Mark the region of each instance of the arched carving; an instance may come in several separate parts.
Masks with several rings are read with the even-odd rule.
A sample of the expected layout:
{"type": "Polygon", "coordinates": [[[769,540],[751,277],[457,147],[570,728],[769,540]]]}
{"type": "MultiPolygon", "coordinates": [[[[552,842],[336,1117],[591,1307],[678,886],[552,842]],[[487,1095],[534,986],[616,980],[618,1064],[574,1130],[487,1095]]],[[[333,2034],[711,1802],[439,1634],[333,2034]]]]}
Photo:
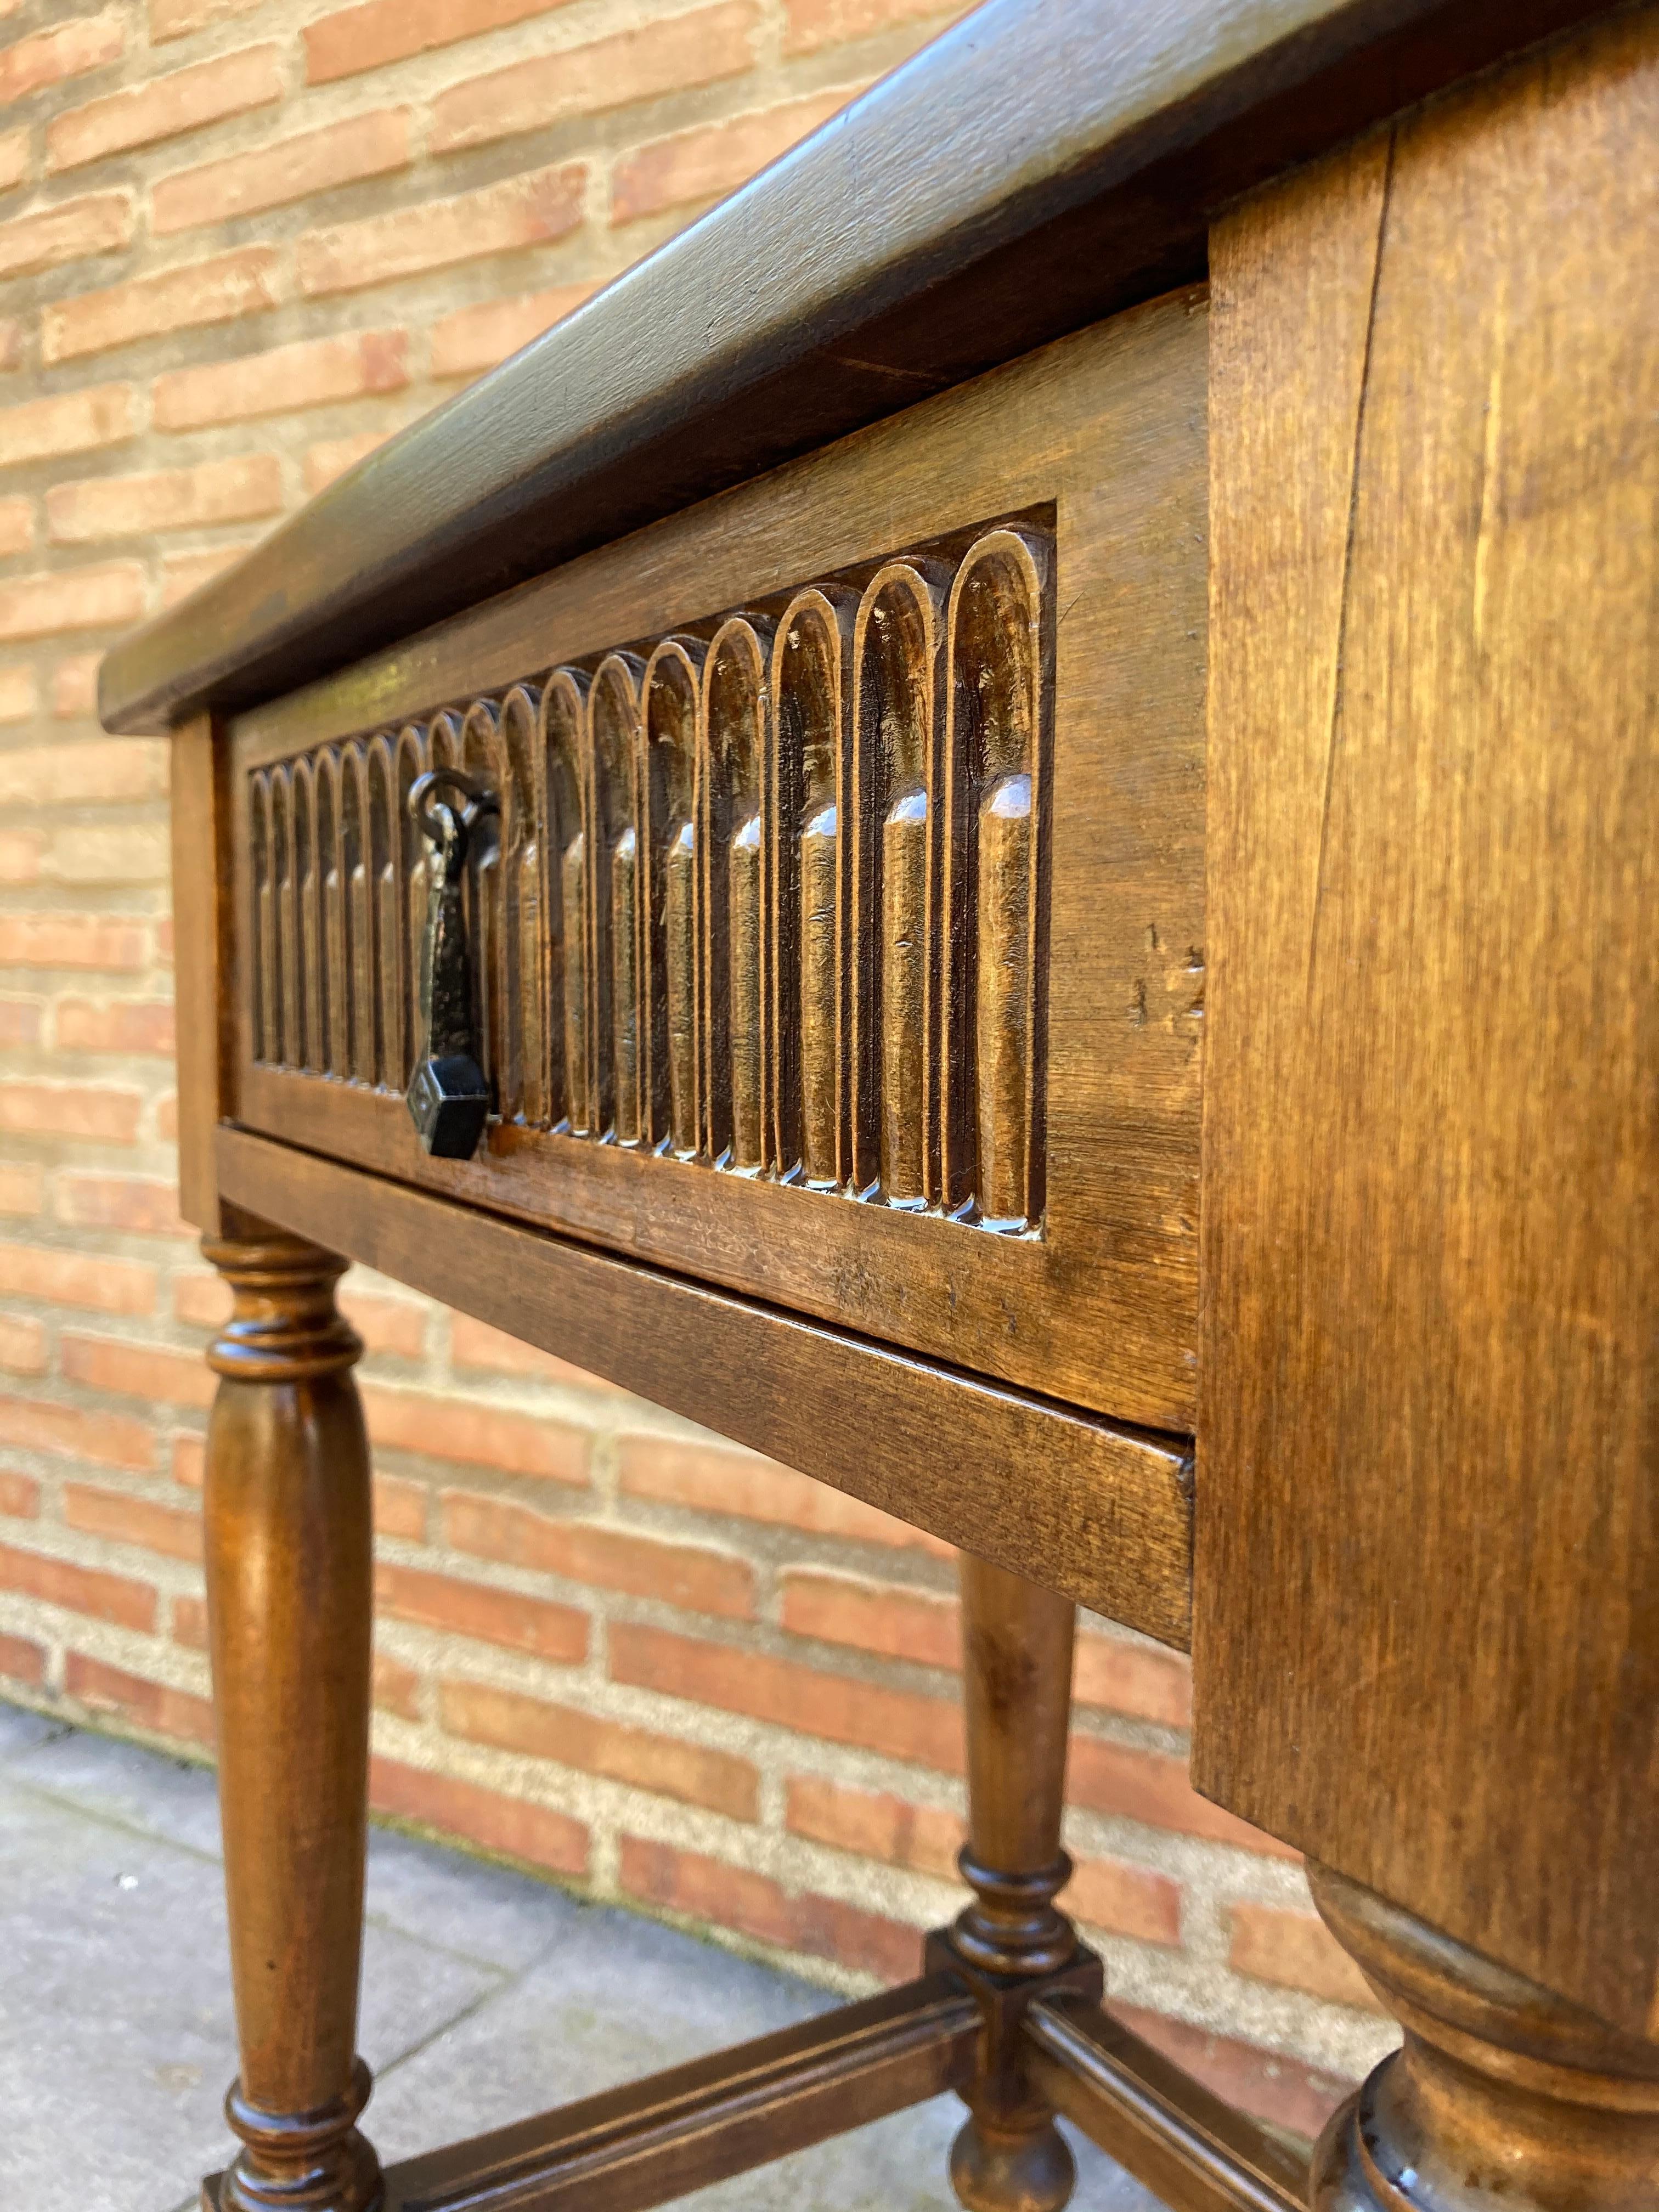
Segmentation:
{"type": "Polygon", "coordinates": [[[845,1066],[848,807],[850,671],[857,598],[834,585],[798,593],[780,620],[773,650],[771,776],[775,810],[773,844],[773,1155],[781,1172],[820,1189],[839,1187],[849,1178],[845,1066]]]}
{"type": "Polygon", "coordinates": [[[944,873],[945,942],[950,949],[942,1051],[943,1203],[949,1208],[972,1207],[985,1227],[1018,1232],[1041,1212],[1036,1153],[1040,953],[1039,825],[1046,797],[1042,771],[1047,548],[1030,533],[1001,529],[982,537],[966,554],[952,590],[947,622],[951,727],[945,771],[944,873]]]}
{"type": "Polygon", "coordinates": [[[647,664],[642,685],[648,863],[646,887],[644,977],[647,1133],[652,1145],[686,1158],[698,1151],[700,1119],[696,970],[697,727],[704,646],[694,638],[672,637],[656,647],[647,664]]]}
{"type": "Polygon", "coordinates": [[[426,722],[328,745],[249,772],[250,1025],[255,1060],[402,1092],[422,1045],[422,961],[430,862],[407,794],[429,768],[462,769],[498,798],[472,830],[465,895],[480,1059],[506,1121],[905,1211],[930,1211],[1004,1235],[1041,1229],[1048,758],[1053,649],[1053,549],[1042,529],[1018,521],[777,594],[757,607],[536,674],[502,693],[438,708],[426,722]]]}
{"type": "Polygon", "coordinates": [[[931,1030],[938,953],[933,921],[933,793],[942,685],[939,683],[944,592],[933,566],[899,561],[882,568],[866,586],[855,624],[854,773],[857,814],[854,860],[854,1175],[859,1189],[908,1210],[924,1207],[934,1193],[931,1030]]]}
{"type": "Polygon", "coordinates": [[[559,670],[550,678],[543,696],[541,737],[550,887],[547,911],[550,927],[548,1036],[553,1096],[549,1104],[554,1125],[581,1135],[593,1127],[590,936],[588,899],[587,777],[585,770],[587,678],[576,671],[559,670]]]}
{"type": "Polygon", "coordinates": [[[403,902],[403,985],[401,1018],[403,1057],[395,1086],[401,1091],[407,1085],[423,1046],[420,1006],[422,987],[422,967],[428,883],[428,865],[425,839],[409,813],[408,795],[416,781],[432,765],[428,733],[417,725],[407,725],[399,732],[396,752],[396,823],[401,860],[398,870],[403,902]]]}
{"type": "Polygon", "coordinates": [[[404,1002],[408,951],[403,920],[406,908],[401,879],[404,853],[398,817],[398,770],[392,740],[383,733],[372,739],[368,754],[368,830],[366,856],[370,874],[374,914],[374,1052],[373,1079],[380,1087],[400,1090],[407,1079],[404,1002]]]}
{"type": "Polygon", "coordinates": [[[532,687],[515,685],[501,703],[501,732],[506,769],[501,788],[501,891],[504,921],[497,987],[505,1016],[503,1068],[498,1079],[501,1117],[543,1128],[550,1126],[548,1053],[545,1024],[547,951],[545,864],[542,828],[545,810],[545,765],[539,740],[538,696],[532,687]]]}
{"type": "MultiPolygon", "coordinates": [[[[507,1056],[507,1036],[503,809],[479,814],[469,835],[467,860],[469,905],[468,948],[471,957],[474,1015],[483,1069],[495,1093],[499,1112],[507,1056]]],[[[493,702],[484,698],[469,707],[461,726],[457,764],[499,799],[507,788],[506,754],[499,714],[493,702]]],[[[434,763],[441,724],[452,724],[453,718],[441,716],[434,726],[434,763]]]]}
{"type": "Polygon", "coordinates": [[[367,748],[359,741],[342,749],[339,757],[340,793],[340,870],[343,890],[345,1006],[345,1061],[337,1072],[352,1080],[373,1083],[375,1073],[375,1006],[377,969],[370,874],[368,827],[369,807],[367,748]]]}
{"type": "Polygon", "coordinates": [[[738,1170],[757,1171],[767,1165],[767,1060],[766,860],[763,808],[771,625],[738,616],[721,624],[711,642],[704,670],[699,749],[700,821],[703,848],[702,923],[705,1140],[710,1159],[738,1170]]]}
{"type": "Polygon", "coordinates": [[[640,685],[643,664],[632,653],[609,654],[594,677],[588,705],[594,867],[591,901],[593,922],[597,1088],[595,1120],[600,1134],[621,1145],[636,1145],[642,1134],[641,1048],[639,851],[641,808],[640,685]]]}

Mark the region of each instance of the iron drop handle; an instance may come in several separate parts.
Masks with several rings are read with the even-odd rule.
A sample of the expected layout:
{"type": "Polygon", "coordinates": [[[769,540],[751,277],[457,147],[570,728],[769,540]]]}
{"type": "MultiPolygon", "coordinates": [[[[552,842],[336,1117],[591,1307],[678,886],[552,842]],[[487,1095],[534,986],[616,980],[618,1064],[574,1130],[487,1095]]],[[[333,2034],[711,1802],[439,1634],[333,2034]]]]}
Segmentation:
{"type": "Polygon", "coordinates": [[[481,1066],[472,963],[468,944],[465,891],[466,862],[472,831],[483,816],[499,811],[498,798],[461,770],[441,769],[419,776],[408,793],[408,811],[431,845],[428,905],[422,944],[419,996],[420,1051],[405,1100],[424,1151],[434,1158],[465,1159],[473,1156],[484,1130],[492,1103],[489,1083],[481,1066]]]}

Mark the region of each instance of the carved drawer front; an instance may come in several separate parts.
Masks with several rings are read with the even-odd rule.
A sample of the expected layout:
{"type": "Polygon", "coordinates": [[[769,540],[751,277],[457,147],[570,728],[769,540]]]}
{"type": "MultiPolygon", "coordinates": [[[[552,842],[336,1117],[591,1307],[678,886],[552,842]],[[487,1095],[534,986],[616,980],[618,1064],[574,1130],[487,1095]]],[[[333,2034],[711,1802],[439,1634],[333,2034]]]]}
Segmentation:
{"type": "Polygon", "coordinates": [[[1170,1428],[1190,1425],[1201,938],[1204,312],[1200,296],[1143,308],[603,550],[234,726],[230,791],[237,854],[237,1118],[250,1126],[1099,1410],[1170,1428]],[[459,769],[500,799],[471,837],[464,895],[477,1046],[493,1115],[476,1158],[443,1161],[422,1152],[401,1096],[423,1048],[420,963],[433,855],[409,808],[410,787],[432,769],[459,769]]]}

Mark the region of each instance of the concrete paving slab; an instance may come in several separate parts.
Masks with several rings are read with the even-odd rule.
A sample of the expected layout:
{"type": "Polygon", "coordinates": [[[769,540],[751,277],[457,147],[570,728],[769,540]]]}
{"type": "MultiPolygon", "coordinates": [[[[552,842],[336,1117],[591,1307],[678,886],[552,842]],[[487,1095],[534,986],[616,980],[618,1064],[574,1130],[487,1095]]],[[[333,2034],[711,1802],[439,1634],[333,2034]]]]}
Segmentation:
{"type": "MultiPolygon", "coordinates": [[[[208,1771],[0,1705],[0,2205],[23,2212],[192,2212],[197,2177],[229,2155],[220,2100],[235,2067],[213,1778],[208,1771]]],[[[371,1842],[362,2047],[378,2079],[368,2129],[386,2158],[400,2158],[811,2015],[834,2002],[825,1992],[690,1936],[417,1840],[378,1831],[371,1842]]],[[[944,2157],[961,2118],[954,2100],[944,2100],[684,2200],[703,2212],[949,2212],[944,2157]]],[[[1086,2144],[1079,2144],[1078,2212],[1160,2212],[1155,2200],[1086,2144]]]]}

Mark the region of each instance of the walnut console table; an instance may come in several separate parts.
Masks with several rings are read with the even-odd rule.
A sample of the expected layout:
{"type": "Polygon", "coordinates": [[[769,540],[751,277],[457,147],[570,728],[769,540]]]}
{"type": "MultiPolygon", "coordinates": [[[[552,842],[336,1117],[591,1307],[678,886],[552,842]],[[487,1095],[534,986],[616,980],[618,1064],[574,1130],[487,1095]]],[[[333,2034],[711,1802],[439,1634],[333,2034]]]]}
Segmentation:
{"type": "Polygon", "coordinates": [[[1541,0],[997,0],[506,367],[404,434],[103,666],[106,726],[173,733],[184,1203],[236,1295],[217,1344],[205,1516],[238,2024],[237,2161],[205,2187],[218,2212],[522,2212],[646,2207],[947,2089],[967,2101],[951,2179],[981,2212],[1042,2212],[1068,2196],[1065,2115],[1184,2212],[1584,2212],[1659,2205],[1659,12],[1541,0]],[[368,1463],[334,1279],[356,1258],[952,1540],[965,1553],[972,1899],[903,1987],[775,2038],[386,2171],[356,2124],[370,2085],[356,2051],[370,1654],[368,1463]],[[1303,2166],[1129,2035],[1066,1917],[1059,1819],[1076,1601],[1194,1652],[1197,1785],[1308,1855],[1320,1909],[1407,2033],[1303,2166]]]}

